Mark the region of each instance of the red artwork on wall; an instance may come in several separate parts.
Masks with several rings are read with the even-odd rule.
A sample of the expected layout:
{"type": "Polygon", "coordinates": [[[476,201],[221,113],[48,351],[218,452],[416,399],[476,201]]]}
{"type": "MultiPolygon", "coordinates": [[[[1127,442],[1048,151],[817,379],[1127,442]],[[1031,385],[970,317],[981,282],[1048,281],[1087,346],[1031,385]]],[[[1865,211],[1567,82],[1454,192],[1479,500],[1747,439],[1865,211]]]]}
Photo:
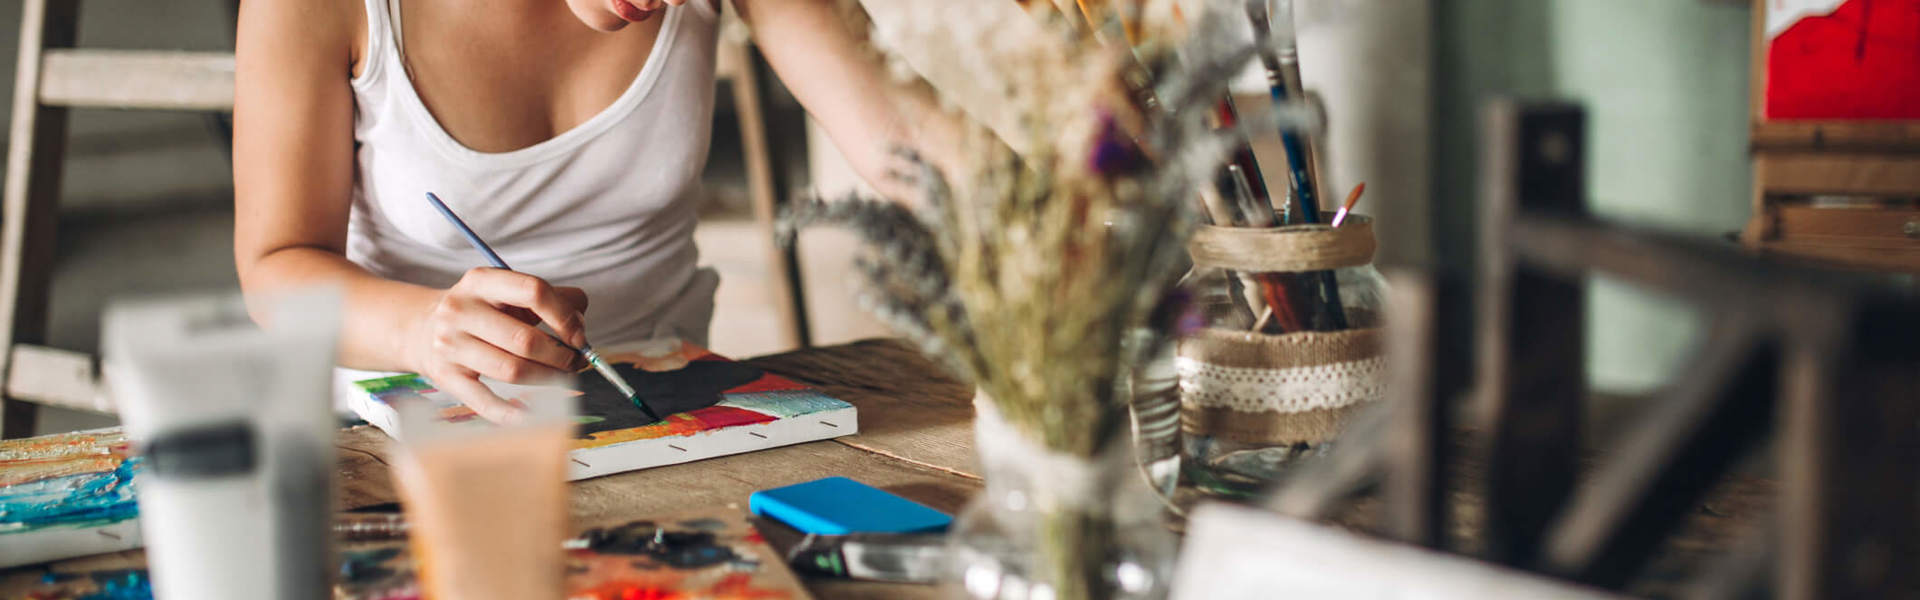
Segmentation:
{"type": "MultiPolygon", "coordinates": [[[[1782,29],[1770,31],[1766,53],[1765,117],[1769,119],[1920,119],[1920,0],[1844,0],[1829,14],[1806,14],[1782,29]]],[[[1784,0],[1768,0],[1769,10],[1778,10],[1784,0]]]]}

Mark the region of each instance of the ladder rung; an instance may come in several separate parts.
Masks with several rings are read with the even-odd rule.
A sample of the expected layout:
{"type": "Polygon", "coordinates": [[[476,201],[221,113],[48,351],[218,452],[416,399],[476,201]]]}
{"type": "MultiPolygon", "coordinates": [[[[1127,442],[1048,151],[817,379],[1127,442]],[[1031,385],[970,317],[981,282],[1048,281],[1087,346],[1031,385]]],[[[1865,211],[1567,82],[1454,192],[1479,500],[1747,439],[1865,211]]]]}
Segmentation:
{"type": "Polygon", "coordinates": [[[99,385],[94,362],[89,354],[26,344],[19,344],[12,347],[5,389],[8,397],[12,399],[81,410],[112,413],[115,409],[99,385]]]}
{"type": "Polygon", "coordinates": [[[127,109],[230,110],[233,104],[235,64],[233,54],[215,52],[157,51],[83,49],[48,49],[42,60],[40,102],[45,105],[60,106],[127,109]]]}

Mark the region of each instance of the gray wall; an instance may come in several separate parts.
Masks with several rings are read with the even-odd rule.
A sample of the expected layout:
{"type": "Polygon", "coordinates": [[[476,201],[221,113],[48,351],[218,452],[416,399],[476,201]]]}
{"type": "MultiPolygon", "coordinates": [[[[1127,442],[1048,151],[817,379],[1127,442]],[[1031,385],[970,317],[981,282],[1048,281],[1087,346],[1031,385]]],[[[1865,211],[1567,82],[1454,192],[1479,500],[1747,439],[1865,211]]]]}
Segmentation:
{"type": "MultiPolygon", "coordinates": [[[[1586,105],[1589,117],[1588,192],[1590,209],[1604,217],[1714,237],[1738,229],[1747,215],[1751,175],[1746,150],[1749,8],[1743,3],[1696,0],[1436,0],[1436,219],[1445,232],[1473,232],[1475,110],[1481,100],[1498,93],[1571,99],[1586,105]]],[[[1596,388],[1637,392],[1669,380],[1700,335],[1696,315],[1688,308],[1606,280],[1592,286],[1589,326],[1590,376],[1596,388]]],[[[1457,259],[1471,255],[1471,235],[1441,237],[1458,242],[1438,248],[1439,254],[1457,259]]]]}
{"type": "MultiPolygon", "coordinates": [[[[230,197],[230,174],[219,138],[208,129],[203,115],[190,113],[73,110],[63,206],[69,213],[145,207],[153,202],[172,203],[225,204],[230,197]]],[[[174,0],[166,2],[82,1],[79,45],[102,48],[231,51],[233,21],[226,0],[174,0]]],[[[0,61],[0,91],[11,97],[21,9],[19,0],[0,1],[0,47],[7,50],[6,59],[0,61]]],[[[10,125],[10,113],[3,118],[10,125]]]]}

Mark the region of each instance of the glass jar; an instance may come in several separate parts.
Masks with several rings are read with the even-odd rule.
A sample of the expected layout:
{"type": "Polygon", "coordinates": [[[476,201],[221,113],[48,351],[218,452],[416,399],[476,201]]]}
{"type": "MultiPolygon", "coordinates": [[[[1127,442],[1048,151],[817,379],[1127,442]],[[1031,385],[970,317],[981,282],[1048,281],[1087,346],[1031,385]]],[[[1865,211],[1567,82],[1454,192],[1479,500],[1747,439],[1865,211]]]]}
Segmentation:
{"type": "Polygon", "coordinates": [[[1196,267],[1185,284],[1204,327],[1183,336],[1176,350],[1185,456],[1182,465],[1189,481],[1205,493],[1233,496],[1248,495],[1267,485],[1302,457],[1331,450],[1328,443],[1354,412],[1384,395],[1384,364],[1380,322],[1385,282],[1371,262],[1375,244],[1370,218],[1354,214],[1339,227],[1316,224],[1270,228],[1200,227],[1188,246],[1196,267]]]}
{"type": "Polygon", "coordinates": [[[1159,499],[1138,474],[1132,445],[1125,439],[1112,440],[1100,456],[1082,457],[1049,451],[1001,419],[991,403],[977,397],[976,440],[986,487],[959,515],[950,530],[950,570],[945,585],[951,596],[978,599],[1159,599],[1167,595],[1178,541],[1166,524],[1159,499]]]}

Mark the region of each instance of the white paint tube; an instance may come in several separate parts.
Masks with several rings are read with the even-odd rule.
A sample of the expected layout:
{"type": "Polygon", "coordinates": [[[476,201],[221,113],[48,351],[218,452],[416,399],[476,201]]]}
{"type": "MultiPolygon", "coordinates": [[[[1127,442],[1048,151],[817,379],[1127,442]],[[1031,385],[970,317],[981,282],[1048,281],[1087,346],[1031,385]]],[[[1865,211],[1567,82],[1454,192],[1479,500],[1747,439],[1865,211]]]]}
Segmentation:
{"type": "Polygon", "coordinates": [[[341,303],[337,292],[319,291],[289,295],[273,303],[271,332],[255,327],[237,294],[119,303],[108,308],[104,330],[104,372],[145,471],[136,481],[141,525],[156,598],[210,600],[273,598],[296,600],[330,598],[334,558],[331,529],[335,423],[328,403],[341,303]]]}

